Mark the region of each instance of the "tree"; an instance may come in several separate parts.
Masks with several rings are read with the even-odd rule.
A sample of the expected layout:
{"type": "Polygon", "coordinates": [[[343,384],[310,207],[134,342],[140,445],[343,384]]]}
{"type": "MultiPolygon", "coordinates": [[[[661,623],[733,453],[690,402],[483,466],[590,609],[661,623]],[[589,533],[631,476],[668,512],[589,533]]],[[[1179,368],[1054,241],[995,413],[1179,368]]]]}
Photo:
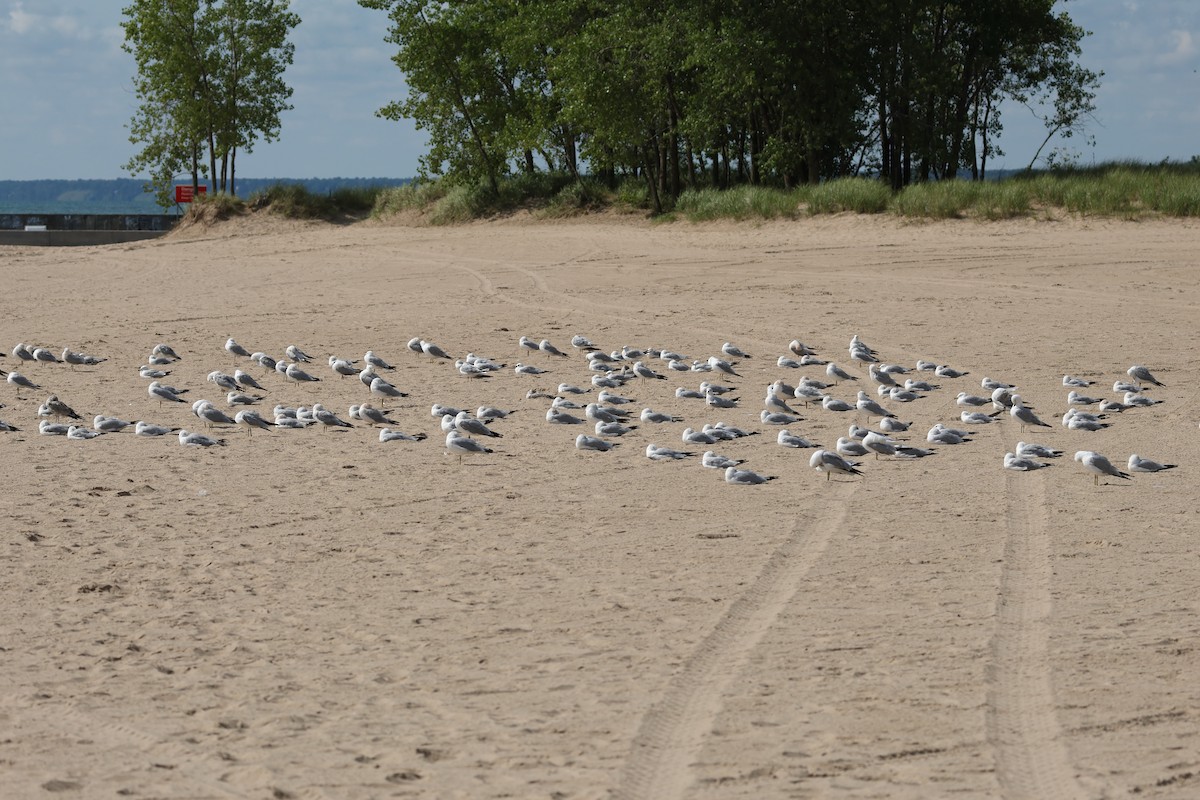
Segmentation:
{"type": "Polygon", "coordinates": [[[178,173],[190,174],[195,189],[203,175],[211,181],[211,190],[235,192],[237,151],[251,152],[257,140],[273,141],[280,135],[280,114],[292,107],[287,102],[293,92],[283,80],[283,73],[292,62],[294,49],[287,36],[301,20],[288,10],[288,0],[136,0],[123,10],[125,38],[123,48],[134,56],[138,68],[132,83],[141,104],[129,126],[131,143],[143,147],[124,167],[131,172],[149,171],[151,186],[160,205],[170,205],[170,187],[178,173]]]}

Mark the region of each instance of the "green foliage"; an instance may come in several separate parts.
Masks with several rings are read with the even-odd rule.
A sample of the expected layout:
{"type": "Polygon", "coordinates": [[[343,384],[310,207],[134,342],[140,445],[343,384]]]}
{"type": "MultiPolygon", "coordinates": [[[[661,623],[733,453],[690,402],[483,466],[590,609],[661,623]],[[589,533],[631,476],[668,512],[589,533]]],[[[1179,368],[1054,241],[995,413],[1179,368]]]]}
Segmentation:
{"type": "Polygon", "coordinates": [[[728,190],[706,189],[684,191],[674,209],[694,222],[718,219],[733,219],[737,220],[793,218],[798,215],[799,206],[809,191],[803,190],[784,190],[766,187],[740,186],[728,190]]]}
{"type": "Polygon", "coordinates": [[[132,173],[147,173],[160,206],[171,205],[170,191],[177,174],[190,175],[193,187],[207,176],[212,190],[234,192],[237,152],[251,152],[258,140],[272,141],[280,135],[280,114],[292,107],[287,102],[292,92],[283,80],[283,72],[292,62],[294,46],[286,39],[300,18],[275,0],[136,0],[123,10],[124,49],[134,57],[138,69],[132,81],[139,105],[129,125],[131,143],[142,148],[124,167],[132,173]]]}
{"type": "Polygon", "coordinates": [[[289,218],[336,220],[352,217],[365,217],[375,208],[384,189],[377,186],[339,188],[326,193],[317,193],[300,184],[290,183],[278,183],[252,194],[249,202],[251,207],[257,209],[267,208],[273,212],[289,218]]]}
{"type": "Polygon", "coordinates": [[[892,201],[892,194],[888,187],[880,181],[863,178],[844,178],[827,182],[812,188],[807,200],[809,214],[818,214],[852,212],[866,214],[882,213],[888,209],[892,201]]]}

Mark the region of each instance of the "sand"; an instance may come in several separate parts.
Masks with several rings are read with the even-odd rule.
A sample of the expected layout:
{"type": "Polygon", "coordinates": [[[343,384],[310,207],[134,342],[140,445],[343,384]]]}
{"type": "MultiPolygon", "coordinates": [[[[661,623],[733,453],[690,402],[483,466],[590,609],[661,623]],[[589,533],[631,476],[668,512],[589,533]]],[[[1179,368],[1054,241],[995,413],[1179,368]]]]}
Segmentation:
{"type": "MultiPolygon", "coordinates": [[[[1191,797],[1200,791],[1200,675],[1196,495],[1200,440],[1195,351],[1200,307],[1200,224],[1080,220],[916,224],[855,216],[763,224],[653,224],[627,216],[544,223],[518,219],[448,228],[294,223],[262,216],[122,247],[0,250],[5,302],[0,341],[66,346],[110,359],[94,369],[0,361],[45,387],[18,397],[0,384],[0,416],[23,430],[0,434],[4,555],[0,753],[5,797],[378,798],[1191,797]],[[795,337],[869,381],[846,353],[854,333],[895,364],[927,359],[970,371],[910,405],[893,403],[920,446],[931,423],[957,423],[956,393],[979,392],[983,376],[1012,382],[1053,428],[1024,431],[1006,417],[923,460],[863,459],[864,478],[826,478],[807,467],[811,451],[784,449],[758,417],[767,383],[822,373],[775,366],[795,337]],[[207,451],[122,433],[84,442],[37,435],[35,409],[51,391],[81,412],[200,428],[186,406],[158,407],[135,369],[159,341],[182,354],[168,381],[224,406],[207,373],[247,366],[222,350],[228,336],[279,358],[293,342],[314,356],[321,383],[298,385],[259,369],[269,406],[321,403],[343,416],[366,389],[325,366],[330,353],[359,360],[368,347],[398,366],[388,378],[411,396],[390,404],[398,428],[429,439],[381,444],[374,429],[222,432],[229,445],[207,451]],[[579,452],[571,444],[583,427],[546,424],[548,402],[525,393],[590,379],[578,351],[563,359],[518,351],[521,334],[565,348],[577,332],[606,348],[662,346],[702,360],[731,340],[753,356],[738,363],[740,408],[717,412],[673,393],[710,376],[684,373],[624,388],[637,404],[683,416],[683,423],[640,426],[611,453],[579,452]],[[1131,364],[1147,364],[1166,386],[1149,392],[1161,405],[1127,411],[1098,433],[1063,429],[1064,372],[1091,379],[1104,398],[1131,364]],[[723,420],[761,433],[712,448],[776,479],[762,486],[732,486],[700,464],[645,459],[647,442],[683,448],[681,429],[723,420]],[[485,457],[447,458],[431,404],[515,408],[485,457]],[[551,370],[474,382],[404,347],[416,335],[447,349],[551,370]],[[1133,451],[1180,467],[1097,485],[1070,454],[1096,449],[1121,466],[1133,451]],[[1027,475],[1002,469],[1002,456],[1021,438],[1068,451],[1050,467],[1027,475]]],[[[831,447],[859,417],[809,407],[790,429],[831,447]]],[[[831,393],[851,401],[858,386],[842,384],[831,393]]]]}

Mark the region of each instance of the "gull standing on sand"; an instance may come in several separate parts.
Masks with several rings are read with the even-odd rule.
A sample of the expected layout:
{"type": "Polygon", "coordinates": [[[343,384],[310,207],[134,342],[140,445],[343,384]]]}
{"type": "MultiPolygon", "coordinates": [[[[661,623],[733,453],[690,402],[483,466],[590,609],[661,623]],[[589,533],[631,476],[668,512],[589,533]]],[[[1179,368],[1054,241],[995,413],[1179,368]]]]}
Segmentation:
{"type": "Polygon", "coordinates": [[[168,387],[163,385],[157,381],[153,381],[148,387],[148,393],[150,397],[159,400],[160,404],[164,401],[184,403],[186,400],[178,396],[178,393],[172,387],[168,387]]]}
{"type": "Polygon", "coordinates": [[[1152,375],[1148,368],[1142,365],[1134,365],[1128,369],[1127,374],[1136,381],[1146,383],[1150,383],[1156,386],[1165,386],[1152,375]]]}
{"type": "Polygon", "coordinates": [[[17,396],[20,400],[20,388],[26,388],[36,390],[43,388],[18,372],[13,371],[8,373],[6,380],[9,384],[16,387],[17,396]]]}
{"type": "Polygon", "coordinates": [[[321,403],[313,403],[312,410],[314,419],[326,428],[334,427],[349,428],[355,427],[350,423],[340,419],[334,412],[328,410],[321,403]]]}
{"type": "Polygon", "coordinates": [[[47,400],[45,404],[51,415],[60,418],[65,417],[78,420],[83,418],[68,405],[60,400],[57,395],[51,395],[47,400]]]}
{"type": "Polygon", "coordinates": [[[821,449],[814,452],[810,460],[810,467],[820,472],[824,472],[828,481],[832,473],[851,475],[860,475],[864,474],[856,467],[861,466],[856,462],[849,461],[836,453],[828,450],[821,449]]]}
{"type": "Polygon", "coordinates": [[[737,373],[729,362],[714,356],[709,357],[708,364],[711,368],[719,372],[737,377],[743,377],[737,373]]]}
{"type": "Polygon", "coordinates": [[[735,358],[744,358],[748,359],[752,357],[731,342],[725,342],[721,349],[723,354],[735,358]]]}
{"type": "Polygon", "coordinates": [[[453,454],[458,456],[458,460],[461,465],[463,454],[489,454],[495,452],[473,439],[463,436],[458,430],[452,430],[447,433],[445,444],[447,455],[453,454]]]}
{"type": "Polygon", "coordinates": [[[1014,394],[1011,396],[1012,404],[1009,410],[1009,415],[1023,426],[1053,427],[1039,419],[1033,411],[1023,405],[1020,394],[1014,394]]]}
{"type": "Polygon", "coordinates": [[[307,362],[311,361],[311,357],[298,347],[293,344],[287,346],[285,349],[285,355],[293,361],[296,362],[307,362]]]}
{"type": "Polygon", "coordinates": [[[287,365],[285,372],[285,376],[290,379],[300,382],[315,382],[321,379],[306,372],[295,363],[287,365]]]}
{"type": "Polygon", "coordinates": [[[252,376],[240,369],[236,369],[233,378],[239,384],[244,387],[252,388],[261,391],[265,391],[264,387],[252,376]]]}
{"type": "Polygon", "coordinates": [[[61,360],[66,363],[70,364],[73,368],[77,365],[95,366],[107,360],[107,359],[75,352],[64,346],[61,356],[61,360]]]}
{"type": "Polygon", "coordinates": [[[453,358],[444,351],[441,347],[434,343],[429,341],[421,340],[420,345],[423,353],[432,357],[453,360],[453,358]]]}
{"type": "Polygon", "coordinates": [[[203,420],[208,424],[218,424],[235,425],[237,421],[217,408],[210,402],[206,400],[199,400],[193,406],[193,410],[196,416],[203,420]]]}
{"type": "Polygon", "coordinates": [[[867,415],[868,422],[871,416],[882,417],[895,417],[896,415],[886,409],[868,395],[864,391],[860,390],[857,396],[856,408],[867,415]]]}
{"type": "Polygon", "coordinates": [[[268,421],[259,415],[256,411],[247,409],[238,412],[234,418],[237,424],[245,427],[248,435],[252,434],[253,429],[257,428],[270,431],[276,425],[272,422],[268,421]]]}
{"type": "Polygon", "coordinates": [[[455,428],[463,433],[495,438],[502,438],[503,435],[490,429],[482,420],[469,416],[468,412],[464,410],[459,412],[454,419],[455,428]]]}
{"type": "Polygon", "coordinates": [[[224,347],[226,351],[235,356],[250,358],[250,353],[244,347],[239,344],[231,337],[227,339],[224,347]]]}
{"type": "Polygon", "coordinates": [[[1129,480],[1130,476],[1114,467],[1107,457],[1093,451],[1079,451],[1074,454],[1074,459],[1082,464],[1084,468],[1093,473],[1094,485],[1098,485],[1099,477],[1103,475],[1129,480]]]}
{"type": "Polygon", "coordinates": [[[363,358],[364,363],[374,367],[386,370],[393,370],[396,368],[375,354],[372,350],[367,350],[363,358]]]}

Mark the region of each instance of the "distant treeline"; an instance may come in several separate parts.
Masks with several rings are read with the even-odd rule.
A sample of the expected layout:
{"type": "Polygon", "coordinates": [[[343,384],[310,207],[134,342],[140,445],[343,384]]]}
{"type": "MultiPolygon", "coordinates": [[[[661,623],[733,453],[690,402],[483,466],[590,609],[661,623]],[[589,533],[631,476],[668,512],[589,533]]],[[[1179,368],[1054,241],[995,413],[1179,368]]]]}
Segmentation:
{"type": "MultiPolygon", "coordinates": [[[[68,204],[73,206],[120,207],[145,207],[148,212],[158,210],[153,195],[145,190],[145,181],[139,179],[65,180],[0,180],[0,205],[9,208],[29,206],[31,210],[51,204],[68,204]]],[[[245,197],[279,184],[304,186],[312,194],[325,194],[346,188],[391,187],[406,185],[411,179],[403,178],[238,178],[238,189],[245,197]]]]}

